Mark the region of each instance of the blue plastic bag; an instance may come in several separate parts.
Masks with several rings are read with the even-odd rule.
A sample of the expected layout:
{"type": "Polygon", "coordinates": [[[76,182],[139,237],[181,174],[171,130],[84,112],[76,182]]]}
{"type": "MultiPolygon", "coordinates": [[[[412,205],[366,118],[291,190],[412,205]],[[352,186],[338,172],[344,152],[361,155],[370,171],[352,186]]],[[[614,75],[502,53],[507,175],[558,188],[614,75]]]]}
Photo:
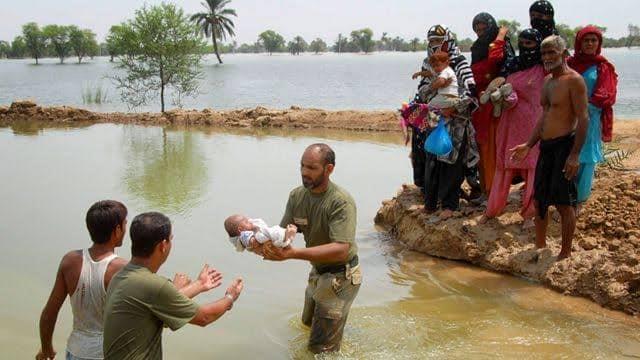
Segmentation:
{"type": "Polygon", "coordinates": [[[424,145],[424,150],[435,155],[440,156],[444,156],[450,153],[453,149],[453,145],[449,134],[445,125],[443,117],[440,117],[438,124],[434,130],[430,134],[427,138],[424,145]]]}

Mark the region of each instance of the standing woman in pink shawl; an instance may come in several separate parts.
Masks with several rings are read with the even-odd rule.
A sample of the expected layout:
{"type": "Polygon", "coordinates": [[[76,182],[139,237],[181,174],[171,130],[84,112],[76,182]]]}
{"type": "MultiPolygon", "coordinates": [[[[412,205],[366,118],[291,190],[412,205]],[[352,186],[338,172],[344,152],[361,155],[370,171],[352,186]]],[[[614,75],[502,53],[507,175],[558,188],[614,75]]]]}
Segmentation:
{"type": "Polygon", "coordinates": [[[496,131],[496,170],[489,197],[487,208],[483,217],[479,222],[484,223],[490,218],[498,216],[506,206],[513,177],[519,176],[525,180],[524,192],[522,198],[522,208],[520,214],[525,220],[525,228],[533,225],[532,219],[535,215],[533,197],[535,170],[539,152],[537,144],[522,161],[511,160],[510,150],[519,144],[526,142],[542,115],[543,111],[540,100],[545,77],[545,73],[541,60],[540,47],[542,40],[540,33],[534,29],[525,29],[519,34],[518,41],[519,54],[504,65],[507,73],[506,82],[512,86],[512,93],[505,97],[505,109],[502,113],[496,131]]]}
{"type": "Polygon", "coordinates": [[[596,26],[590,25],[578,31],[575,41],[575,55],[568,59],[568,65],[582,75],[587,86],[589,101],[588,107],[589,115],[589,126],[586,138],[580,154],[580,168],[576,179],[578,190],[578,210],[591,194],[592,185],[596,164],[604,160],[602,145],[602,141],[611,141],[613,124],[613,106],[616,100],[617,86],[617,75],[614,67],[604,56],[600,55],[602,44],[602,32],[596,26]]]}

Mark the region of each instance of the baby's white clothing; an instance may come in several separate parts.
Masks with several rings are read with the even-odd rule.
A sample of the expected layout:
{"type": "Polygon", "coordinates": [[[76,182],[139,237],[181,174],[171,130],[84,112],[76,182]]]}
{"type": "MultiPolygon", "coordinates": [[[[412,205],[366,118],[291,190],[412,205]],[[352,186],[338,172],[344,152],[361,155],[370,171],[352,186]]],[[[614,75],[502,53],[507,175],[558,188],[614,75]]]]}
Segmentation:
{"type": "Polygon", "coordinates": [[[258,243],[262,244],[271,240],[274,246],[282,248],[289,246],[291,242],[291,239],[286,239],[285,236],[286,229],[279,226],[275,226],[269,227],[265,221],[261,219],[249,219],[249,222],[253,225],[258,228],[257,231],[242,231],[239,236],[230,237],[230,241],[235,247],[237,251],[242,252],[249,246],[251,238],[254,237],[258,243]]]}
{"type": "Polygon", "coordinates": [[[459,96],[458,84],[457,77],[455,73],[451,67],[447,66],[445,69],[436,75],[437,78],[442,78],[447,81],[452,80],[448,86],[438,89],[437,92],[438,95],[453,96],[459,96]]]}

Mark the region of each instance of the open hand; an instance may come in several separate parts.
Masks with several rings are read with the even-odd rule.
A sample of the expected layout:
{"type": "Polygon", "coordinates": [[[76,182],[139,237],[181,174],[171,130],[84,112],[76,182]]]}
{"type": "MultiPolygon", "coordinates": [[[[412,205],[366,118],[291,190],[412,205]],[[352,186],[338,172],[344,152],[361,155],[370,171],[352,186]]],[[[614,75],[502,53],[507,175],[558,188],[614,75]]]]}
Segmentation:
{"type": "Polygon", "coordinates": [[[180,289],[190,284],[192,281],[186,274],[182,273],[175,273],[174,277],[172,282],[176,289],[180,289]]]}
{"type": "Polygon", "coordinates": [[[284,248],[280,248],[273,245],[271,241],[267,241],[263,246],[263,259],[267,260],[276,261],[282,261],[290,258],[294,249],[290,245],[284,248]]]}
{"type": "Polygon", "coordinates": [[[235,302],[240,295],[243,289],[243,282],[242,278],[236,278],[229,286],[226,291],[225,294],[227,294],[231,295],[235,302]]]}
{"type": "Polygon", "coordinates": [[[530,150],[529,146],[526,145],[528,144],[521,144],[509,150],[511,154],[510,158],[512,161],[516,161],[518,162],[523,160],[528,154],[530,150]]]}
{"type": "Polygon", "coordinates": [[[567,159],[563,170],[565,178],[568,180],[572,180],[577,174],[579,168],[579,164],[578,157],[579,156],[571,154],[567,159]]]}
{"type": "Polygon", "coordinates": [[[215,288],[221,285],[222,279],[222,274],[215,269],[214,268],[210,268],[208,264],[205,264],[198,277],[198,281],[200,282],[200,286],[202,287],[203,291],[207,291],[215,288]]]}

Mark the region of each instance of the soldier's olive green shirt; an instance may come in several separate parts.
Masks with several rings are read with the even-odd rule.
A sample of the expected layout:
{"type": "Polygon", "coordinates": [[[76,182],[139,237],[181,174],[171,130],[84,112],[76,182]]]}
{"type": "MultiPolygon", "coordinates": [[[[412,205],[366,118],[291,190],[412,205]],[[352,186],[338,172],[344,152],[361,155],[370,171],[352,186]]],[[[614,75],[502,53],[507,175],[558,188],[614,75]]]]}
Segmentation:
{"type": "MultiPolygon", "coordinates": [[[[314,194],[308,189],[302,186],[291,191],[286,207],[285,213],[279,226],[285,227],[289,224],[295,224],[304,236],[306,247],[312,247],[337,242],[350,244],[348,260],[352,259],[357,253],[355,238],[357,215],[355,202],[349,193],[334,183],[330,182],[326,191],[321,194],[314,194]]],[[[315,266],[325,264],[311,263],[315,266]]]]}
{"type": "Polygon", "coordinates": [[[169,280],[153,273],[145,267],[132,264],[128,264],[112,278],[108,288],[104,316],[104,338],[103,347],[105,360],[138,359],[162,359],[162,330],[165,325],[175,331],[189,322],[196,314],[198,307],[196,303],[179,292],[169,280]]]}

